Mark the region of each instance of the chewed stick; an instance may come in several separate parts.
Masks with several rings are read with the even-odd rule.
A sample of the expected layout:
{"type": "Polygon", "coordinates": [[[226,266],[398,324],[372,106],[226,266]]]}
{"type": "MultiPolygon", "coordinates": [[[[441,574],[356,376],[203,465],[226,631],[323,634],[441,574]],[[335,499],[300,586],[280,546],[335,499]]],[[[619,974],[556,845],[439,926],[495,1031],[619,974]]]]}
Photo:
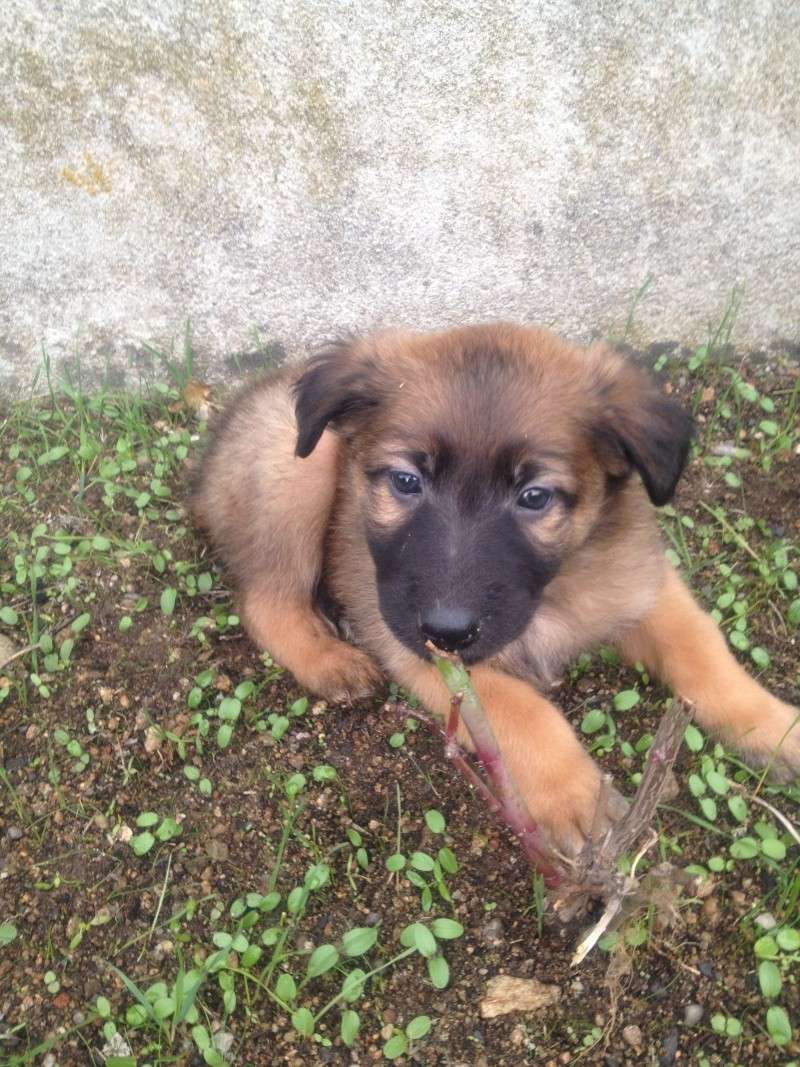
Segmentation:
{"type": "MultiPolygon", "coordinates": [[[[554,851],[529,813],[502,753],[466,670],[458,656],[441,651],[428,642],[433,660],[451,694],[451,708],[445,733],[447,756],[519,839],[526,857],[554,894],[554,908],[565,921],[583,911],[594,898],[604,900],[607,905],[599,922],[581,941],[572,964],[582,961],[604,932],[647,901],[655,880],[681,884],[687,880],[683,873],[664,863],[642,880],[635,877],[637,863],[657,839],[652,831],[646,844],[640,850],[627,877],[618,871],[618,860],[638,842],[650,827],[692,714],[691,705],[676,698],[663,717],[653,741],[639,787],[625,816],[600,839],[595,831],[578,857],[572,861],[554,851]],[[460,718],[470,733],[479,765],[485,773],[486,780],[470,766],[456,737],[460,718]]],[[[604,807],[611,779],[604,777],[597,808],[604,807]]]]}
{"type": "Polygon", "coordinates": [[[621,855],[629,850],[650,826],[681,746],[686,729],[693,715],[693,707],[687,702],[676,699],[662,717],[649,751],[645,767],[631,805],[623,819],[613,829],[603,852],[607,849],[614,863],[621,855]]]}
{"type": "Polygon", "coordinates": [[[635,871],[640,859],[658,840],[657,834],[652,833],[649,839],[642,847],[632,863],[630,874],[625,880],[619,892],[613,894],[608,901],[605,910],[599,919],[581,939],[571,960],[571,966],[576,966],[581,963],[618,916],[627,895],[636,891],[637,885],[635,878],[635,871]]]}
{"type": "Polygon", "coordinates": [[[543,876],[546,886],[553,888],[560,884],[564,873],[554,856],[549,855],[538,826],[530,815],[505,761],[488,719],[481,705],[465,667],[458,657],[442,651],[429,642],[428,647],[432,654],[434,662],[451,694],[451,709],[446,736],[446,754],[461,770],[518,838],[525,854],[533,866],[543,876]],[[457,739],[458,718],[462,719],[473,741],[476,757],[486,774],[488,782],[484,782],[471,768],[464,757],[457,739]]]}

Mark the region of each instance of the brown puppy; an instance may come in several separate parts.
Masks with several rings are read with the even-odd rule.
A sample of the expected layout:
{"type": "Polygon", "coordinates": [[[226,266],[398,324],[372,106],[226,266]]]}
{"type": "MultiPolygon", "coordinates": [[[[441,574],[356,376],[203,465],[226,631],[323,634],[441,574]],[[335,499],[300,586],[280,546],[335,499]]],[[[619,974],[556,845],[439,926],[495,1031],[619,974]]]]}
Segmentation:
{"type": "MultiPolygon", "coordinates": [[[[448,694],[424,651],[426,638],[461,653],[532,814],[565,850],[580,846],[594,816],[600,774],[563,717],[541,693],[567,659],[600,641],[615,642],[629,661],[640,661],[696,705],[698,722],[757,763],[770,763],[784,777],[800,771],[798,711],[768,694],[738,665],[713,621],[700,609],[664,557],[652,505],[669,501],[685,463],[691,434],[690,419],[639,370],[602,346],[579,350],[541,329],[492,324],[432,334],[391,333],[332,346],[303,366],[265,379],[233,400],[197,473],[192,499],[197,521],[207,528],[238,585],[243,622],[255,643],[292,672],[302,686],[333,700],[364,695],[374,687],[382,670],[440,715],[448,710],[448,694]],[[345,642],[320,612],[336,613],[345,642]]],[[[608,820],[619,815],[619,799],[609,798],[608,820]]]]}

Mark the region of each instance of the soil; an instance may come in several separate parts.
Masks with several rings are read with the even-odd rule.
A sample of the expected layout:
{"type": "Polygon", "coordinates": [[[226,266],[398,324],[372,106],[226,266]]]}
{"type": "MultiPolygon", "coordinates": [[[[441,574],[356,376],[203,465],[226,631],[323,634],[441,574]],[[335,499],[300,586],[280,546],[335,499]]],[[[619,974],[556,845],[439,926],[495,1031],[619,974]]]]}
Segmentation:
{"type": "MultiPolygon", "coordinates": [[[[608,977],[610,954],[596,949],[577,970],[568,961],[585,922],[565,927],[548,915],[540,931],[530,873],[518,848],[445,759],[439,733],[422,725],[394,750],[388,738],[402,729],[409,710],[386,690],[359,707],[310,706],[279,742],[242,721],[224,751],[210,743],[197,765],[214,783],[208,798],[186,779],[178,744],[153,732],[153,723],[179,738],[191,734],[187,697],[200,671],[213,671],[211,689],[226,695],[243,680],[264,678],[263,664],[241,630],[210,631],[205,646],[191,634],[197,617],[226,601],[220,577],[210,595],[181,596],[171,617],[158,610],[165,577],[123,554],[111,570],[89,559],[75,564],[91,625],[76,642],[70,671],[51,676],[49,700],[30,690],[26,707],[13,695],[0,705],[0,756],[19,808],[4,791],[0,822],[0,921],[13,918],[20,935],[0,960],[0,1063],[66,1030],[50,1054],[58,1065],[101,1063],[99,1024],[86,1022],[97,995],[108,997],[118,1021],[133,1001],[107,960],[141,986],[174,976],[180,958],[212,942],[214,901],[225,907],[247,891],[265,892],[273,869],[285,806],[280,775],[335,766],[339,781],[312,788],[283,857],[276,889],[286,893],[320,857],[331,864],[331,884],[311,900],[295,950],[334,940],[351,926],[380,924],[380,954],[388,958],[404,925],[422,918],[419,890],[386,872],[384,861],[396,849],[399,818],[404,852],[450,845],[461,867],[449,880],[454,905],[439,912],[457,917],[467,932],[444,946],[452,980],[445,990],[432,989],[421,958],[412,956],[370,982],[360,1003],[363,1033],[352,1051],[338,1039],[338,1011],[329,1015],[330,1048],[300,1039],[283,1011],[263,996],[231,1020],[236,1062],[245,1065],[383,1063],[382,1046],[393,1025],[427,1013],[436,1022],[430,1035],[414,1045],[410,1061],[429,1065],[636,1064],[780,1064],[800,1053],[799,1045],[778,1051],[764,1032],[748,916],[776,899],[776,874],[766,867],[741,863],[720,877],[710,897],[684,905],[678,927],[651,930],[648,943],[628,950],[630,970],[616,984],[608,977]],[[483,1020],[478,1009],[490,978],[498,974],[537,979],[560,988],[559,1003],[538,1013],[483,1020]],[[151,809],[180,821],[180,840],[137,857],[114,827],[135,827],[138,814],[151,809]],[[81,771],[52,739],[57,728],[78,739],[90,760],[81,771]],[[707,1025],[717,1012],[742,1020],[745,1036],[736,1042],[707,1025]],[[358,827],[371,860],[365,872],[352,863],[347,827],[358,827]],[[445,839],[430,833],[423,816],[430,807],[440,810],[448,823],[445,839]],[[190,900],[213,898],[170,931],[166,921],[190,900]],[[149,602],[123,636],[118,622],[141,596],[149,602]],[[59,992],[49,993],[42,976],[50,969],[59,975],[59,992]],[[690,1004],[703,1009],[700,1026],[684,1022],[690,1004]]],[[[746,510],[796,544],[800,538],[797,459],[787,456],[768,473],[748,467],[746,510]]],[[[692,756],[684,752],[676,769],[682,792],[659,816],[662,848],[682,863],[702,862],[728,844],[679,813],[696,810],[684,784],[692,756]]],[[[639,682],[635,673],[595,656],[561,683],[555,698],[576,726],[590,704],[610,709],[614,694],[639,682]]],[[[798,702],[798,641],[764,604],[751,618],[751,632],[771,653],[763,681],[786,698],[798,702]]],[[[693,460],[674,506],[700,524],[709,520],[701,502],[741,509],[742,492],[724,486],[718,470],[693,460]]],[[[61,529],[74,510],[70,487],[55,480],[17,532],[39,520],[61,529]]],[[[665,691],[647,684],[640,706],[617,723],[631,742],[655,726],[665,691]]],[[[302,695],[285,675],[272,680],[258,695],[257,708],[281,712],[302,695]]],[[[174,529],[147,532],[176,558],[196,562],[205,550],[189,531],[176,546],[174,529]]],[[[203,1063],[193,1044],[176,1042],[170,1055],[140,1054],[140,1062],[203,1063]]],[[[44,589],[41,610],[53,622],[75,616],[75,605],[44,589]]],[[[702,599],[718,580],[710,552],[691,578],[702,599]]],[[[630,790],[631,763],[616,749],[603,763],[630,790]]],[[[339,988],[334,978],[318,980],[306,1002],[313,1010],[339,988]]],[[[131,537],[138,521],[134,513],[119,515],[119,533],[131,537]]],[[[220,1017],[220,994],[208,991],[208,1018],[220,1017]]],[[[796,984],[783,1001],[800,1024],[796,984]]],[[[0,578],[9,579],[13,561],[0,556],[0,578]]],[[[791,385],[793,371],[783,371],[774,388],[791,385]]],[[[693,385],[676,380],[674,388],[689,398],[693,385]]],[[[133,1050],[144,1047],[141,1032],[130,1031],[133,1050]]],[[[30,1062],[46,1062],[47,1050],[30,1062]]]]}

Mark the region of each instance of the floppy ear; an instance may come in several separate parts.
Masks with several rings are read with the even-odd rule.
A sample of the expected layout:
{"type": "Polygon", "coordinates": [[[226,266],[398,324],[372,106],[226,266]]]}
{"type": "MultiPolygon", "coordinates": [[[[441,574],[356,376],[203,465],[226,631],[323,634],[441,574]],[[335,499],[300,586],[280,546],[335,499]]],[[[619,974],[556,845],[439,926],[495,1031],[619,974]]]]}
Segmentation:
{"type": "Polygon", "coordinates": [[[595,427],[595,438],[601,460],[611,476],[624,477],[633,469],[637,470],[652,502],[657,506],[665,505],[672,497],[687,460],[694,428],[692,418],[680,405],[663,394],[654,379],[647,373],[618,357],[610,356],[604,362],[601,386],[602,415],[595,427]]]}
{"type": "Polygon", "coordinates": [[[381,395],[377,361],[373,356],[358,352],[357,342],[341,341],[331,344],[311,359],[293,388],[298,435],[295,452],[298,457],[305,458],[312,453],[327,425],[338,427],[373,409],[379,404],[381,395]]]}

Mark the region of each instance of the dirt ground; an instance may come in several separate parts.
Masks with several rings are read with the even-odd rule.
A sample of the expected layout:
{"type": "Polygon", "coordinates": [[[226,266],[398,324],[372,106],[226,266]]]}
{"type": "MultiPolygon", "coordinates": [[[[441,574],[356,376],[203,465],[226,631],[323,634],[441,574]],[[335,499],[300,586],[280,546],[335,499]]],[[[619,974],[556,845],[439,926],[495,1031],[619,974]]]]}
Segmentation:
{"type": "MultiPolygon", "coordinates": [[[[236,623],[224,580],[189,527],[180,505],[186,466],[198,448],[196,415],[172,394],[146,399],[131,416],[109,398],[83,414],[76,398],[60,398],[62,416],[40,419],[47,406],[15,405],[0,422],[0,473],[7,501],[0,512],[1,662],[49,633],[55,650],[20,654],[0,671],[0,920],[16,932],[0,949],[0,1064],[80,1064],[122,1064],[363,1064],[385,1061],[385,1044],[415,1016],[429,1016],[432,1028],[397,1061],[434,1065],[596,1064],[787,1064],[800,1055],[800,1003],[795,950],[775,957],[783,981],[778,997],[764,998],[753,944],[770,929],[800,928],[800,848],[782,823],[749,799],[754,791],[788,819],[798,821],[798,785],[774,790],[728,759],[725,772],[749,800],[746,821],[736,821],[722,793],[713,819],[687,785],[704,755],[684,748],[677,766],[680,794],[659,812],[657,853],[682,865],[701,865],[714,883],[709,893],[681,902],[679,924],[665,930],[653,910],[630,933],[570,969],[571,952],[586,922],[564,927],[546,910],[520,851],[445,759],[439,733],[412,720],[401,696],[387,686],[369,704],[336,708],[303,701],[291,678],[264,663],[236,623]],[[378,927],[377,942],[358,962],[367,971],[400,954],[403,928],[435,916],[452,917],[465,931],[439,944],[450,970],[448,985],[435,989],[422,955],[412,953],[371,978],[355,1002],[362,1028],[351,1049],[340,1038],[341,1003],[315,1023],[317,1038],[304,1039],[273,992],[282,970],[301,982],[313,947],[339,943],[347,930],[378,927]],[[197,997],[195,1026],[218,1036],[216,1062],[192,1033],[192,1014],[178,1022],[173,985],[180,968],[200,968],[238,927],[237,898],[282,894],[274,913],[254,907],[245,940],[262,951],[249,969],[235,945],[223,970],[207,974],[197,997]],[[502,973],[558,986],[558,1003],[535,1012],[483,1019],[479,1010],[489,979],[502,973]],[[454,855],[458,870],[417,870],[432,898],[385,862],[393,853],[436,855],[443,847],[454,855]],[[730,846],[765,821],[775,828],[786,858],[733,858],[730,846]],[[141,991],[162,980],[174,1004],[161,1021],[136,1019],[137,998],[120,972],[141,991]],[[329,873],[294,915],[284,908],[292,890],[320,863],[329,873]],[[772,1004],[782,1006],[795,1028],[787,1044],[776,1045],[764,1020],[772,1004]],[[153,846],[139,855],[131,844],[148,829],[141,815],[156,814],[153,846]],[[239,703],[227,744],[217,732],[239,703]],[[108,502],[107,482],[130,487],[108,502]],[[295,796],[287,782],[300,773],[305,779],[295,796]],[[30,576],[41,545],[43,574],[30,576]],[[40,462],[61,441],[69,451],[40,462]],[[269,939],[286,935],[279,954],[269,939]]],[[[709,608],[725,597],[731,576],[747,622],[743,661],[783,698],[800,703],[800,660],[790,578],[800,542],[797,363],[781,352],[742,360],[729,354],[690,373],[682,359],[665,361],[670,385],[700,416],[698,449],[665,524],[665,538],[709,608]],[[774,411],[730,389],[739,380],[774,402],[774,411]],[[779,422],[786,439],[771,452],[763,420],[779,422]],[[749,453],[720,465],[738,447],[749,453]]],[[[590,708],[609,713],[615,732],[599,759],[629,795],[667,692],[605,653],[593,653],[569,669],[554,696],[579,730],[590,708]],[[640,698],[633,710],[615,711],[615,695],[634,689],[640,698]]],[[[315,1013],[338,993],[345,971],[343,954],[336,966],[303,985],[295,1003],[315,1013]]]]}

